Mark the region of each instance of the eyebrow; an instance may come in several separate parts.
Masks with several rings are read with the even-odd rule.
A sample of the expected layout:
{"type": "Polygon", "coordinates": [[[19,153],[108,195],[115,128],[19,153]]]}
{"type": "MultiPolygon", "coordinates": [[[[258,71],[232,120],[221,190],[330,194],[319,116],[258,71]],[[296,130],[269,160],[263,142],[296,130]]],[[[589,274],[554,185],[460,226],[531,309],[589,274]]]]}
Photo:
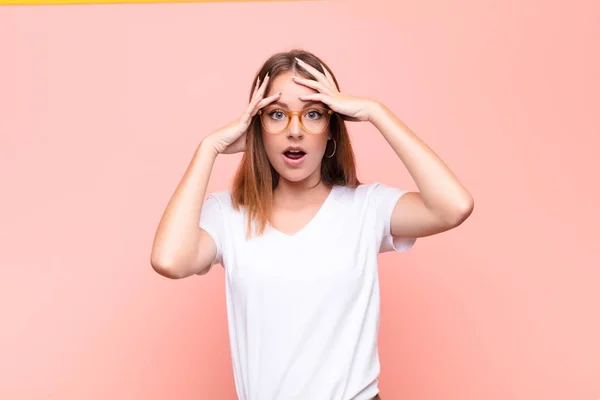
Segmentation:
{"type": "MultiPolygon", "coordinates": [[[[312,106],[316,104],[321,104],[321,102],[312,100],[312,101],[306,101],[303,108],[306,108],[312,106]]],[[[270,106],[274,105],[278,105],[282,107],[289,108],[289,105],[280,101],[275,101],[269,104],[270,106]]]]}

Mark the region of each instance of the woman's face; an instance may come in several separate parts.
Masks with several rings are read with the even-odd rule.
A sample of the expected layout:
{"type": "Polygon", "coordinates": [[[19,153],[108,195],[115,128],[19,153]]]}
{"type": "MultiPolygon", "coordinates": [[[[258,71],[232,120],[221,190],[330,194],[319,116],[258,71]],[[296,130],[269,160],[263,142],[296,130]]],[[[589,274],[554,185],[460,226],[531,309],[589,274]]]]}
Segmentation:
{"type": "Polygon", "coordinates": [[[321,163],[325,152],[328,139],[330,136],[328,111],[321,102],[309,102],[300,100],[299,96],[316,93],[314,89],[304,86],[293,81],[291,71],[279,75],[272,79],[270,90],[264,97],[270,96],[278,92],[282,92],[279,100],[270,104],[263,109],[261,117],[263,125],[262,130],[263,140],[268,157],[272,165],[282,178],[292,182],[298,182],[320,176],[321,163]],[[291,112],[298,112],[294,116],[291,112]]]}

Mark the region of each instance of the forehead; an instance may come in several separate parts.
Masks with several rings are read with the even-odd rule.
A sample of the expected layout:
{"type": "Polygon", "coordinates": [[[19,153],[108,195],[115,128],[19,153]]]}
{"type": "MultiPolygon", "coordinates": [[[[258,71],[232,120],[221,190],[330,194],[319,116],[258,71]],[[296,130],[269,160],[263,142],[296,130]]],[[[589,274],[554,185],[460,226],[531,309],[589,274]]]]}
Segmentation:
{"type": "MultiPolygon", "coordinates": [[[[265,97],[267,97],[281,91],[282,93],[280,98],[281,102],[287,103],[292,107],[304,105],[306,102],[299,99],[298,96],[307,95],[317,93],[317,91],[313,89],[300,84],[293,81],[292,77],[295,74],[291,71],[289,71],[278,75],[271,80],[270,90],[265,97]]],[[[302,75],[298,74],[298,77],[304,78],[302,75]]]]}

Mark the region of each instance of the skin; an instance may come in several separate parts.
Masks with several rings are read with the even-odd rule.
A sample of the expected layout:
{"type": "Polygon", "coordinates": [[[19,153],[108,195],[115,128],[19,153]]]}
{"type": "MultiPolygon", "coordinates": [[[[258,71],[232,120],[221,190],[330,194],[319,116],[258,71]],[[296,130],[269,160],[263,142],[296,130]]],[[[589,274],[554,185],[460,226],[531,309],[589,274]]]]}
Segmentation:
{"type": "MultiPolygon", "coordinates": [[[[399,237],[423,237],[437,234],[457,227],[471,215],[475,204],[471,195],[443,161],[388,108],[379,101],[354,96],[338,91],[329,72],[324,74],[298,59],[297,67],[308,71],[315,79],[307,79],[285,75],[277,76],[269,93],[265,93],[270,77],[257,85],[250,102],[239,118],[204,138],[198,147],[183,177],[166,207],[156,232],[152,249],[151,264],[156,272],[168,278],[178,279],[208,271],[216,255],[216,246],[210,235],[197,225],[211,172],[217,157],[222,154],[230,154],[244,151],[247,129],[252,118],[259,110],[278,100],[285,102],[293,110],[300,110],[310,101],[321,102],[350,121],[373,124],[392,148],[417,185],[418,191],[407,193],[398,200],[390,221],[392,235],[399,237]]],[[[330,134],[315,135],[303,132],[295,117],[287,131],[277,135],[264,136],[268,157],[282,177],[274,193],[274,210],[272,221],[275,228],[291,235],[306,225],[318,210],[331,190],[319,180],[319,167],[330,134]],[[309,158],[298,168],[290,168],[282,163],[281,153],[287,145],[299,143],[306,149],[309,158]]]]}
{"type": "MultiPolygon", "coordinates": [[[[329,128],[318,134],[305,132],[297,117],[293,117],[287,129],[280,133],[274,134],[267,132],[263,132],[263,139],[268,158],[276,171],[280,174],[279,184],[274,192],[274,198],[272,224],[278,229],[286,233],[291,234],[298,230],[310,220],[329,193],[330,188],[320,181],[320,169],[330,135],[329,128]],[[298,166],[290,166],[285,163],[282,153],[289,145],[299,145],[307,152],[304,161],[298,166]]],[[[280,92],[280,97],[269,105],[268,109],[275,109],[279,106],[292,111],[299,110],[311,111],[311,107],[322,107],[322,103],[308,100],[301,100],[301,97],[318,93],[316,90],[295,82],[292,71],[278,75],[273,79],[268,97],[280,92]]]]}
{"type": "Polygon", "coordinates": [[[353,96],[338,91],[329,73],[324,74],[298,59],[298,66],[309,72],[315,80],[294,78],[297,83],[304,85],[317,91],[317,93],[301,96],[300,100],[317,100],[327,105],[334,111],[346,116],[349,120],[372,123],[392,148],[417,185],[419,191],[407,193],[398,200],[391,217],[391,234],[398,237],[422,237],[434,235],[455,228],[464,222],[473,213],[474,201],[471,195],[444,162],[385,105],[375,100],[353,96]]]}

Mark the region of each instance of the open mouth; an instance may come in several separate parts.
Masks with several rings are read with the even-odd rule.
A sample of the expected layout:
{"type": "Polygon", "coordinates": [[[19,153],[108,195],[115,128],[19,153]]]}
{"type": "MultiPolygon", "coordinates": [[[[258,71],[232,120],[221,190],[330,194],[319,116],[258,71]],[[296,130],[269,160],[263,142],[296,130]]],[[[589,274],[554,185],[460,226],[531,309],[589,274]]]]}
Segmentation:
{"type": "Polygon", "coordinates": [[[300,166],[306,158],[307,154],[302,148],[298,147],[288,147],[282,154],[283,159],[286,164],[291,167],[300,167],[300,166]]]}
{"type": "Polygon", "coordinates": [[[289,150],[283,153],[285,157],[291,160],[298,160],[304,157],[306,154],[304,151],[300,150],[289,150]]]}

